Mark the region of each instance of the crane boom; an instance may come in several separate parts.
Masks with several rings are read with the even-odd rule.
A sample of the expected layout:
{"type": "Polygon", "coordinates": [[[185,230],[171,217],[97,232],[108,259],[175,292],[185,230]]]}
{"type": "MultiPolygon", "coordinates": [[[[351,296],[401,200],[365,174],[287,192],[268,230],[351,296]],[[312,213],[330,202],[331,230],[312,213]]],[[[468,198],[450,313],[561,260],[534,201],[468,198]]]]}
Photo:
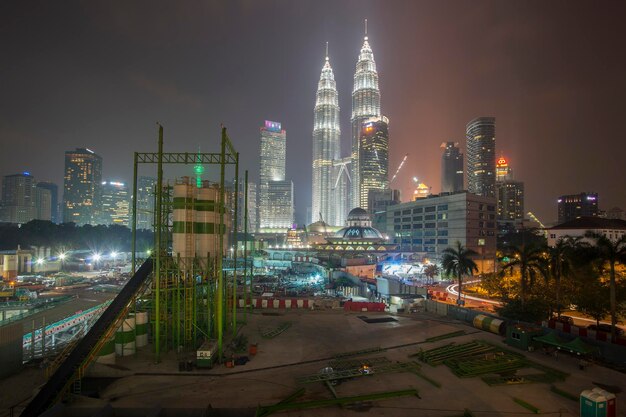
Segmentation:
{"type": "Polygon", "coordinates": [[[529,211],[527,214],[531,219],[535,221],[539,224],[543,231],[543,233],[547,238],[547,234],[546,227],[533,213],[529,211]]]}
{"type": "Polygon", "coordinates": [[[404,164],[407,159],[408,155],[408,153],[407,153],[402,160],[393,176],[389,182],[390,185],[394,180],[395,180],[397,176],[404,164]]]}

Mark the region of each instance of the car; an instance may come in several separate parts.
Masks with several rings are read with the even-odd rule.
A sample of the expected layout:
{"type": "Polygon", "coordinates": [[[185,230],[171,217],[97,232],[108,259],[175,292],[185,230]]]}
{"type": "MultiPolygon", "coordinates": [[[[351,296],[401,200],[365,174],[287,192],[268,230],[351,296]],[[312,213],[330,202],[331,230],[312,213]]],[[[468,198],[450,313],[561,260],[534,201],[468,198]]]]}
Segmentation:
{"type": "MultiPolygon", "coordinates": [[[[587,326],[587,329],[594,331],[599,331],[609,333],[611,333],[611,325],[603,323],[599,325],[594,324],[587,326]]],[[[617,336],[621,336],[624,334],[624,330],[618,327],[616,327],[616,334],[617,336]]]]}
{"type": "Polygon", "coordinates": [[[574,321],[572,317],[564,315],[560,315],[562,316],[556,317],[553,319],[557,322],[559,322],[565,324],[573,325],[574,323],[574,321]]]}

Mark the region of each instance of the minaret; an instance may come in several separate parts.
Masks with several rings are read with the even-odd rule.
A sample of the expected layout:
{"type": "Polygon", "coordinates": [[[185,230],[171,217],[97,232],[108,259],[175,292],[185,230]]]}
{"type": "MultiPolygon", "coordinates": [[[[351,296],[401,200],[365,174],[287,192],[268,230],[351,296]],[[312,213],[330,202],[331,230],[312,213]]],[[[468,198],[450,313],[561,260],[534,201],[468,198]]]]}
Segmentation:
{"type": "Polygon", "coordinates": [[[360,183],[359,155],[360,149],[359,143],[361,129],[363,122],[371,118],[381,118],[380,93],[378,83],[378,76],[372,50],[368,42],[367,27],[367,18],[365,21],[365,31],[364,42],[360,52],[356,67],[352,97],[352,114],[351,118],[352,130],[352,151],[351,155],[352,161],[351,171],[352,175],[351,198],[351,208],[359,207],[361,201],[360,190],[361,190],[360,183]]]}
{"type": "Polygon", "coordinates": [[[334,225],[336,216],[335,210],[337,198],[334,185],[333,170],[333,161],[340,159],[340,126],[339,117],[340,109],[338,103],[338,94],[332,68],[329,61],[327,42],[325,62],[322,69],[318,85],[314,115],[312,177],[312,222],[319,220],[320,213],[325,222],[334,225]]]}

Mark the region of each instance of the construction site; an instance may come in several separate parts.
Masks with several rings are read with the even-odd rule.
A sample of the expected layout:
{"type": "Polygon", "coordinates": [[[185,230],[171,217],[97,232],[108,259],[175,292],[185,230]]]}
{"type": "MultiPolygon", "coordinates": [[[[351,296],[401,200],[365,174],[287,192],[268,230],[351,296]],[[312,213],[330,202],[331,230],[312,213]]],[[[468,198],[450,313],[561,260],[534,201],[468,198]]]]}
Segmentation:
{"type": "MultiPolygon", "coordinates": [[[[274,299],[271,311],[252,301],[252,263],[245,244],[241,258],[227,259],[228,247],[238,248],[238,211],[247,212],[247,171],[244,176],[244,207],[228,194],[240,189],[239,155],[222,127],[218,152],[163,152],[164,132],[160,125],[156,152],[134,153],[134,197],[140,165],[156,167],[154,249],[149,257],[140,257],[133,240],[132,277],[81,339],[74,341],[41,369],[32,368],[2,382],[2,390],[35,391],[25,399],[13,398],[6,407],[10,416],[265,416],[273,414],[308,416],[318,415],[341,416],[357,413],[381,416],[486,416],[538,414],[560,416],[579,415],[579,395],[583,392],[596,403],[625,415],[626,405],[622,397],[616,398],[624,379],[620,372],[599,366],[583,366],[577,355],[515,349],[504,343],[501,331],[483,331],[460,321],[423,311],[390,315],[383,310],[348,311],[317,299],[274,299]],[[195,177],[166,179],[165,167],[177,164],[193,166],[195,177]],[[202,178],[206,165],[218,168],[219,182],[202,178]]],[[[137,198],[133,198],[132,232],[136,233],[137,198]]],[[[243,233],[247,236],[247,219],[244,215],[243,233]]]]}

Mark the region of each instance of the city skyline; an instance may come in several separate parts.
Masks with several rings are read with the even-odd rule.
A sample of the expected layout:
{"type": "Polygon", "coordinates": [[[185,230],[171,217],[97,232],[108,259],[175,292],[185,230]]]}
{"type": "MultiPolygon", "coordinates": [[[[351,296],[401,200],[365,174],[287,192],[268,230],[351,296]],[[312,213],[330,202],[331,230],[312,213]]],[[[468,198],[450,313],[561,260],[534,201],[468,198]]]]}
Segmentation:
{"type": "MultiPolygon", "coordinates": [[[[270,30],[257,23],[267,12],[261,6],[237,4],[223,8],[211,6],[192,15],[183,7],[170,5],[147,12],[142,4],[121,8],[129,20],[120,20],[115,12],[96,5],[69,4],[32,10],[23,5],[3,5],[8,36],[3,38],[11,65],[0,68],[3,77],[14,81],[2,88],[0,139],[4,147],[11,143],[13,152],[0,155],[1,176],[29,170],[40,180],[62,184],[64,150],[86,146],[103,156],[103,178],[132,179],[132,152],[155,149],[155,121],[163,122],[167,136],[177,138],[176,150],[208,148],[207,138],[218,135],[220,121],[226,125],[236,146],[247,149],[255,142],[255,129],[262,120],[281,120],[291,137],[287,175],[294,180],[299,221],[310,204],[311,170],[298,169],[311,159],[311,107],[315,94],[315,80],[319,78],[319,45],[330,41],[341,108],[350,108],[351,73],[362,37],[362,19],[370,17],[368,30],[377,61],[386,114],[392,118],[389,170],[393,172],[406,152],[410,158],[394,185],[402,190],[404,201],[411,193],[414,174],[428,184],[440,184],[440,142],[462,137],[467,121],[486,114],[496,117],[498,124],[496,155],[504,151],[516,167],[516,178],[525,182],[526,207],[546,222],[556,221],[556,197],[591,189],[599,193],[603,211],[626,204],[620,181],[605,181],[620,177],[619,163],[607,160],[606,154],[623,152],[625,145],[619,141],[619,121],[624,106],[619,99],[626,90],[626,84],[620,75],[626,67],[624,56],[614,53],[624,32],[615,16],[623,15],[624,5],[615,3],[600,9],[584,3],[572,2],[565,17],[559,4],[503,4],[492,8],[487,1],[472,6],[457,2],[454,8],[436,3],[387,5],[382,2],[340,3],[333,19],[325,16],[319,3],[273,9],[279,25],[270,30]],[[234,21],[237,35],[226,35],[225,27],[203,28],[205,18],[213,12],[234,21]],[[171,19],[189,19],[188,28],[175,35],[166,28],[171,19]],[[228,53],[219,69],[208,64],[230,48],[238,52],[228,53]],[[265,62],[249,70],[240,63],[263,58],[265,62]],[[19,14],[30,17],[22,26],[10,18],[19,14]],[[151,17],[161,22],[159,32],[149,28],[151,17]],[[588,76],[594,68],[603,68],[602,78],[588,76]],[[410,48],[396,46],[398,39],[413,42],[410,48]],[[470,30],[481,22],[481,33],[470,30]],[[232,80],[235,67],[241,72],[232,80]],[[38,58],[44,64],[32,66],[38,58]]],[[[256,153],[242,154],[242,162],[256,180],[256,153]]],[[[349,138],[344,133],[341,154],[349,153],[349,138]]],[[[340,121],[343,132],[350,132],[348,121],[340,121]]]]}

